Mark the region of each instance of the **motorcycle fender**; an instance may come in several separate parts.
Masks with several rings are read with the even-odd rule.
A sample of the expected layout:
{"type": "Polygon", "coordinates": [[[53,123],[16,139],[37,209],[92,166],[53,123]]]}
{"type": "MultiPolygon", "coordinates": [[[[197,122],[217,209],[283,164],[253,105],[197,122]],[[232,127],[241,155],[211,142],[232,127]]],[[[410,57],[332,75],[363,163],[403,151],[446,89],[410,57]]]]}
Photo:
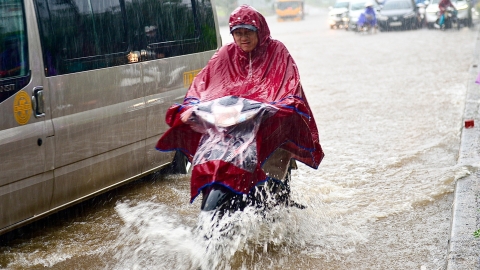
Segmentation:
{"type": "Polygon", "coordinates": [[[226,202],[231,198],[231,194],[228,192],[220,188],[214,186],[206,190],[203,194],[201,208],[202,211],[211,211],[215,210],[219,208],[226,202]]]}

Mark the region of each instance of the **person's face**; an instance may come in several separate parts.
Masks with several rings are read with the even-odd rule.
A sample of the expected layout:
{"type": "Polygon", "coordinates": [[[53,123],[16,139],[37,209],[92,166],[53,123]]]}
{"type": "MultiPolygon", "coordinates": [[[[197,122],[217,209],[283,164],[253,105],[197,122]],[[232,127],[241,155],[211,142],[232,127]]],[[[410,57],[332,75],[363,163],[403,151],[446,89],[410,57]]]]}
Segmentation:
{"type": "Polygon", "coordinates": [[[251,52],[257,46],[258,42],[258,36],[256,31],[252,31],[244,28],[240,28],[238,29],[237,29],[232,32],[234,39],[235,43],[245,52],[251,52]]]}

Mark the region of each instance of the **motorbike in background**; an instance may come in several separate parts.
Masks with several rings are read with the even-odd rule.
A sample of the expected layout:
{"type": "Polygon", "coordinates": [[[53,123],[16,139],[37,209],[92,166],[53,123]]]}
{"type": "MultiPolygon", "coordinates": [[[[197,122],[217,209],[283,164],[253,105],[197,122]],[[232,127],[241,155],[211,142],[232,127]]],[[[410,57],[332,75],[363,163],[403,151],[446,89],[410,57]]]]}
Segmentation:
{"type": "Polygon", "coordinates": [[[357,26],[356,28],[358,33],[370,34],[374,34],[376,33],[378,29],[377,24],[374,24],[374,19],[372,15],[368,14],[363,14],[363,12],[361,16],[364,16],[364,22],[363,24],[359,24],[357,21],[357,26]]]}
{"type": "MultiPolygon", "coordinates": [[[[443,24],[439,26],[441,30],[450,29],[460,29],[460,23],[457,16],[457,11],[455,8],[451,7],[447,7],[445,11],[443,17],[444,15],[443,24]]],[[[441,17],[440,11],[436,13],[438,18],[436,24],[436,25],[440,25],[439,24],[441,17]]]]}

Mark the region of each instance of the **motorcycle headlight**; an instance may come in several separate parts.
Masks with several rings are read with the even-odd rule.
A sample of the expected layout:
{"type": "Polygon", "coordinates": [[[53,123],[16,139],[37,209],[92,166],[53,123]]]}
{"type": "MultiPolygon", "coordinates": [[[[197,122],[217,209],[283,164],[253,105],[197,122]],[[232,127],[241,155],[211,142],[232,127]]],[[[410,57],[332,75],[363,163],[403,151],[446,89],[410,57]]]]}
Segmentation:
{"type": "Polygon", "coordinates": [[[415,12],[410,12],[406,14],[402,17],[407,18],[411,18],[415,16],[416,15],[415,12]]]}

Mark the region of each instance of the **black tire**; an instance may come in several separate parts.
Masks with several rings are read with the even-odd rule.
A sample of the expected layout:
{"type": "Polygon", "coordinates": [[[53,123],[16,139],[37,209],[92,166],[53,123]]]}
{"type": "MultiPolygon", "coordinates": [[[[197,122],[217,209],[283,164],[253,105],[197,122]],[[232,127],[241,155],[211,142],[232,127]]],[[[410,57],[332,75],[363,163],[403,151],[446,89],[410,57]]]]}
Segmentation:
{"type": "Polygon", "coordinates": [[[189,161],[188,160],[186,156],[180,151],[176,151],[174,158],[167,171],[168,174],[187,174],[188,172],[187,166],[189,161]]]}
{"type": "Polygon", "coordinates": [[[448,19],[447,21],[446,19],[444,23],[445,29],[451,29],[452,27],[452,20],[448,19]]]}

